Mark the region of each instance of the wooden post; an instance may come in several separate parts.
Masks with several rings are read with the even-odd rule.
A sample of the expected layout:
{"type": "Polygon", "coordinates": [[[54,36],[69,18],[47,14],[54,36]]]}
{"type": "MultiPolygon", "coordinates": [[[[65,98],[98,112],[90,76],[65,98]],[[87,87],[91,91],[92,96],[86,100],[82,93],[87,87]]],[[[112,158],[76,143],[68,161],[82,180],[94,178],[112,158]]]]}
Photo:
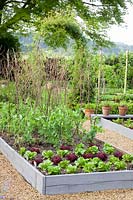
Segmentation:
{"type": "Polygon", "coordinates": [[[127,82],[127,76],[128,62],[128,49],[126,52],[126,61],[125,72],[124,85],[124,94],[126,94],[127,82]]]}
{"type": "Polygon", "coordinates": [[[100,51],[100,55],[99,66],[98,79],[98,96],[97,100],[98,98],[98,104],[100,100],[100,94],[101,90],[100,92],[101,79],[101,73],[102,59],[102,51],[100,51]]]}

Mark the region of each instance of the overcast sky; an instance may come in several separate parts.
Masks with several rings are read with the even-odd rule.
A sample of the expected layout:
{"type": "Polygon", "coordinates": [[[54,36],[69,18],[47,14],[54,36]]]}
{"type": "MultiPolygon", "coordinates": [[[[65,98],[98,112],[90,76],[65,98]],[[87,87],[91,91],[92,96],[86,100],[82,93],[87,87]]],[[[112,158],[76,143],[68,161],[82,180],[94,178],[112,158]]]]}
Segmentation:
{"type": "Polygon", "coordinates": [[[126,25],[125,23],[122,27],[120,26],[121,27],[116,26],[112,26],[112,27],[108,32],[108,34],[111,40],[115,42],[122,42],[126,44],[133,45],[133,5],[131,8],[131,5],[128,9],[128,13],[129,14],[125,15],[124,19],[126,23],[126,25]]]}

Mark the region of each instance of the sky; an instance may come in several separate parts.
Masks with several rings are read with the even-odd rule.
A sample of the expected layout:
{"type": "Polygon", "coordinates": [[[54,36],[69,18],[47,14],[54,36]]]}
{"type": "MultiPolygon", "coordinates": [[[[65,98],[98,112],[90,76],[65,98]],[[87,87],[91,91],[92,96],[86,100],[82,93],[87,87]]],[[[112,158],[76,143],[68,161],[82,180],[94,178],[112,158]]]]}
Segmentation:
{"type": "Polygon", "coordinates": [[[128,15],[127,13],[124,17],[125,24],[124,24],[121,26],[114,26],[116,25],[112,26],[112,28],[108,31],[108,35],[113,42],[121,42],[129,45],[133,45],[133,6],[131,7],[132,6],[128,6],[128,15]]]}

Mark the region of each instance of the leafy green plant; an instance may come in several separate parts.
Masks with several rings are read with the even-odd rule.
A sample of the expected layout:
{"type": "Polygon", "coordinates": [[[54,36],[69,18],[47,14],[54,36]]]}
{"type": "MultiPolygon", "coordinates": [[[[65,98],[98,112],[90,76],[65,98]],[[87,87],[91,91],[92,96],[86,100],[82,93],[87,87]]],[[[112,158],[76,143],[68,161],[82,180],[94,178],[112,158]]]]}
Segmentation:
{"type": "Polygon", "coordinates": [[[120,118],[112,120],[114,122],[120,124],[124,124],[124,119],[123,118],[120,118]]]}
{"type": "Polygon", "coordinates": [[[62,161],[57,165],[61,168],[64,169],[68,168],[67,167],[70,163],[70,161],[68,160],[64,160],[62,161]]]}
{"type": "Polygon", "coordinates": [[[110,154],[114,153],[115,150],[113,146],[112,148],[112,145],[105,143],[103,149],[104,152],[108,154],[110,154]]]}
{"type": "Polygon", "coordinates": [[[114,166],[116,170],[122,170],[126,169],[126,163],[123,161],[118,161],[114,163],[114,166]]]}
{"type": "Polygon", "coordinates": [[[69,174],[76,173],[77,171],[77,166],[74,166],[70,164],[66,167],[66,172],[69,174]]]}
{"type": "Polygon", "coordinates": [[[89,131],[84,131],[84,135],[82,139],[84,141],[88,141],[92,142],[98,132],[102,132],[102,127],[98,125],[99,123],[99,118],[97,117],[93,117],[91,121],[91,127],[89,131]]]}
{"type": "Polygon", "coordinates": [[[42,152],[42,156],[47,159],[51,159],[54,154],[52,150],[45,150],[42,152]]]}
{"type": "Polygon", "coordinates": [[[37,153],[38,152],[32,152],[27,150],[24,154],[24,158],[26,158],[28,160],[32,160],[36,157],[37,153]]]}
{"type": "Polygon", "coordinates": [[[129,128],[133,128],[133,120],[129,118],[129,120],[128,118],[125,122],[124,120],[124,126],[128,127],[129,128]]]}
{"type": "Polygon", "coordinates": [[[61,173],[61,168],[58,166],[49,166],[47,169],[48,174],[51,175],[56,175],[61,173]]]}
{"type": "Polygon", "coordinates": [[[85,145],[83,143],[79,143],[81,144],[76,145],[75,150],[75,154],[77,155],[81,155],[85,153],[85,148],[84,150],[85,145]]]}
{"type": "Polygon", "coordinates": [[[101,160],[98,164],[97,169],[99,171],[109,171],[111,167],[111,164],[108,162],[106,163],[102,161],[101,160]]]}
{"type": "Polygon", "coordinates": [[[128,154],[124,154],[122,157],[123,161],[128,162],[129,162],[133,161],[133,155],[128,154]]]}
{"type": "Polygon", "coordinates": [[[59,106],[52,110],[49,114],[46,119],[43,123],[42,122],[41,129],[38,130],[39,134],[49,143],[52,144],[57,147],[61,144],[59,143],[71,143],[73,140],[73,134],[79,134],[79,128],[80,130],[82,120],[79,112],[77,111],[73,111],[65,106],[59,106]]]}
{"type": "Polygon", "coordinates": [[[90,148],[89,146],[85,152],[88,153],[96,154],[99,150],[97,146],[91,146],[90,148]]]}
{"type": "Polygon", "coordinates": [[[43,171],[45,171],[49,169],[47,168],[53,165],[53,162],[51,160],[47,159],[48,160],[44,160],[42,164],[41,162],[38,166],[38,168],[39,168],[43,171]]]}
{"type": "Polygon", "coordinates": [[[92,161],[95,165],[96,167],[100,161],[101,161],[98,157],[94,157],[92,160],[92,161]]]}
{"type": "Polygon", "coordinates": [[[119,158],[115,157],[116,156],[112,155],[109,157],[109,161],[111,164],[115,164],[114,163],[119,161],[119,158]]]}
{"type": "Polygon", "coordinates": [[[85,164],[83,168],[83,172],[88,173],[96,171],[96,167],[94,162],[92,161],[93,162],[89,162],[85,164]]]}
{"type": "Polygon", "coordinates": [[[85,164],[88,160],[83,158],[84,157],[79,157],[75,162],[76,166],[79,167],[83,168],[85,164]]]}
{"type": "Polygon", "coordinates": [[[58,155],[62,158],[68,154],[69,153],[71,152],[68,150],[57,150],[57,155],[58,155]]]}
{"type": "Polygon", "coordinates": [[[19,153],[21,156],[25,156],[24,155],[26,151],[26,148],[25,147],[21,147],[19,151],[19,153]]]}

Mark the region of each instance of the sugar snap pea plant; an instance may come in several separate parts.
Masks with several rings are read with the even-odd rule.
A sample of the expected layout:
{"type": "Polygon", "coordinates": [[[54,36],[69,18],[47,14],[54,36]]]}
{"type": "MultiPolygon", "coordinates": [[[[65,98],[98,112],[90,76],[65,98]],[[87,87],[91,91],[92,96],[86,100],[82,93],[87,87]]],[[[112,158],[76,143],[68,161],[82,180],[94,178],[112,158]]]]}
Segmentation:
{"type": "Polygon", "coordinates": [[[99,118],[97,117],[93,117],[91,120],[91,126],[89,131],[84,130],[86,131],[84,131],[83,141],[88,141],[92,142],[94,139],[97,133],[100,132],[98,133],[102,132],[102,128],[103,127],[99,126],[99,118]]]}

